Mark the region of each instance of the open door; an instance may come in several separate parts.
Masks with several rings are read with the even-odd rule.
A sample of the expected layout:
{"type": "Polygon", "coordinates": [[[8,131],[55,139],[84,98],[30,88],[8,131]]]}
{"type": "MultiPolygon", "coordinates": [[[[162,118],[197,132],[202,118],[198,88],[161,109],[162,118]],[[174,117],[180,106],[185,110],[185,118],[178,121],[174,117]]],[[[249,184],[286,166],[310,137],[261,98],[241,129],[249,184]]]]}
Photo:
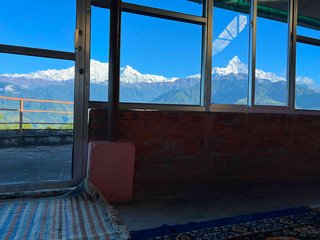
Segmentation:
{"type": "Polygon", "coordinates": [[[0,192],[9,192],[71,187],[76,185],[85,178],[86,123],[86,106],[84,55],[79,51],[85,48],[80,46],[85,43],[86,1],[75,0],[67,1],[62,0],[45,2],[29,0],[25,1],[13,0],[4,2],[1,7],[2,11],[0,18],[1,31],[0,44],[0,175],[0,192]]]}

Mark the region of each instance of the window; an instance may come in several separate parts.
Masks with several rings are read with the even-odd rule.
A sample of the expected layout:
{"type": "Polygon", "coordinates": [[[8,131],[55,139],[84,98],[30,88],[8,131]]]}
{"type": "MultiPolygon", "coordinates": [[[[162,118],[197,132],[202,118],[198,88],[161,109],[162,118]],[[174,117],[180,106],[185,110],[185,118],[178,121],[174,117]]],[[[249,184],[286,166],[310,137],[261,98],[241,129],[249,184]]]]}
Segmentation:
{"type": "Polygon", "coordinates": [[[274,2],[270,3],[263,1],[258,1],[257,33],[256,36],[256,68],[255,79],[256,77],[255,86],[255,105],[266,105],[285,106],[287,101],[287,58],[288,54],[287,50],[288,40],[288,26],[287,21],[288,15],[287,11],[288,7],[288,1],[274,2]]]}
{"type": "MultiPolygon", "coordinates": [[[[294,112],[293,99],[298,109],[319,109],[310,103],[304,104],[304,99],[311,101],[306,95],[305,88],[318,94],[317,77],[314,73],[316,68],[317,52],[320,44],[319,35],[320,24],[317,1],[294,0],[293,3],[298,3],[297,25],[289,16],[294,16],[294,9],[289,0],[275,1],[257,0],[253,7],[250,0],[239,0],[231,1],[215,0],[213,9],[203,9],[202,1],[194,0],[163,1],[131,0],[124,0],[124,8],[122,8],[121,39],[120,102],[125,103],[172,104],[200,106],[200,103],[206,105],[210,94],[212,106],[205,106],[211,109],[249,109],[253,111],[257,109],[280,109],[275,111],[294,112]],[[201,43],[207,43],[206,33],[212,34],[212,43],[212,51],[201,43]],[[205,17],[212,17],[212,31],[207,31],[205,17]],[[289,37],[290,27],[297,27],[297,36],[289,37]],[[213,57],[209,72],[206,68],[209,64],[207,56],[213,57]],[[173,19],[168,11],[175,11],[180,13],[173,19]],[[202,87],[211,85],[210,91],[201,92],[202,87]],[[257,19],[252,19],[255,13],[249,11],[257,7],[257,19]],[[201,73],[211,74],[211,79],[206,79],[201,73]],[[296,55],[296,63],[287,57],[296,55]],[[255,76],[251,78],[251,69],[255,69],[255,76]],[[296,70],[296,79],[290,77],[296,70]],[[256,24],[251,26],[250,20],[255,20],[256,24]],[[307,61],[312,68],[307,71],[307,61]],[[296,97],[292,92],[295,87],[296,97]],[[309,48],[314,50],[300,50],[309,48]],[[248,108],[252,104],[256,107],[248,108]],[[158,8],[149,9],[145,7],[158,8]]],[[[91,85],[91,101],[107,101],[108,75],[108,27],[109,10],[103,9],[98,10],[93,8],[92,14],[91,85]],[[95,69],[102,69],[102,64],[105,69],[98,81],[95,69]]],[[[96,0],[96,5],[103,5],[103,1],[96,0]]],[[[209,0],[205,6],[212,6],[209,0]]]]}
{"type": "Polygon", "coordinates": [[[320,30],[319,32],[320,24],[320,19],[319,10],[320,10],[318,1],[313,1],[299,0],[298,3],[298,21],[297,34],[309,37],[320,39],[320,30]]]}
{"type": "Polygon", "coordinates": [[[36,1],[34,0],[22,1],[18,0],[2,1],[1,4],[0,31],[1,31],[0,40],[1,44],[18,45],[29,47],[43,48],[48,49],[74,52],[74,35],[76,20],[76,5],[75,0],[36,1]]]}
{"type": "Polygon", "coordinates": [[[227,4],[220,4],[218,0],[217,6],[214,7],[213,22],[212,62],[212,103],[217,104],[239,104],[246,105],[248,100],[248,70],[249,48],[249,5],[247,4],[240,9],[236,3],[235,6],[227,4]]]}
{"type": "Polygon", "coordinates": [[[320,61],[320,47],[312,45],[300,43],[297,43],[296,74],[296,108],[299,109],[316,110],[320,110],[320,73],[319,69],[320,61]]]}
{"type": "Polygon", "coordinates": [[[109,53],[108,55],[109,47],[109,26],[110,10],[108,9],[97,7],[91,7],[91,46],[90,77],[90,101],[107,101],[108,97],[108,70],[109,53]]]}
{"type": "Polygon", "coordinates": [[[133,4],[144,5],[150,7],[159,8],[161,9],[173,11],[200,16],[202,16],[202,11],[203,7],[202,2],[201,0],[173,0],[175,1],[169,0],[151,0],[153,1],[147,0],[125,0],[122,2],[135,3],[133,4]]]}
{"type": "Polygon", "coordinates": [[[319,75],[320,53],[320,29],[319,6],[319,1],[312,1],[298,0],[298,21],[297,32],[296,57],[296,74],[295,105],[296,109],[313,110],[320,110],[320,80],[319,75]]]}
{"type": "Polygon", "coordinates": [[[201,63],[202,27],[198,25],[162,19],[127,13],[122,13],[122,20],[121,47],[121,60],[120,79],[121,83],[120,90],[120,102],[152,103],[175,104],[200,105],[200,81],[201,63]]]}

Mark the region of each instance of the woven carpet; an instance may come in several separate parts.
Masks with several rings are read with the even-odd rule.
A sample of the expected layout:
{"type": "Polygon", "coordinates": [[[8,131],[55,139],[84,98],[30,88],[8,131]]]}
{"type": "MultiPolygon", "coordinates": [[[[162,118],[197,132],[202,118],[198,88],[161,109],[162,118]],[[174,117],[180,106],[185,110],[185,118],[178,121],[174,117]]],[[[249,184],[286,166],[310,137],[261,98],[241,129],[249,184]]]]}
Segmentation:
{"type": "Polygon", "coordinates": [[[75,194],[60,197],[40,199],[10,200],[6,200],[0,201],[0,239],[47,239],[91,239],[116,240],[127,239],[128,235],[125,228],[119,227],[115,221],[115,217],[112,214],[112,207],[104,205],[85,193],[75,194]]]}
{"type": "Polygon", "coordinates": [[[131,232],[132,240],[216,240],[230,239],[247,240],[295,240],[299,239],[314,240],[320,240],[320,212],[316,209],[311,209],[302,207],[304,208],[295,208],[271,212],[240,216],[231,218],[227,218],[197,223],[190,223],[183,225],[168,226],[166,225],[158,228],[131,232]]]}

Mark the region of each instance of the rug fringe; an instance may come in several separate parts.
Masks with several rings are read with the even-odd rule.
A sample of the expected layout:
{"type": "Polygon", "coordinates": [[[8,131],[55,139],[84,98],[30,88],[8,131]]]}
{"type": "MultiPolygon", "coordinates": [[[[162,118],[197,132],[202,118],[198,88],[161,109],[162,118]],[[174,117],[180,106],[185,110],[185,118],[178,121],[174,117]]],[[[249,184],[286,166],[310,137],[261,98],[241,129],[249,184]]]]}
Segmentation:
{"type": "Polygon", "coordinates": [[[118,212],[114,207],[110,205],[104,197],[100,190],[88,179],[86,179],[85,182],[85,192],[89,195],[93,197],[104,209],[106,213],[107,219],[115,229],[121,238],[121,239],[118,240],[126,240],[130,239],[130,233],[127,227],[120,224],[118,217],[118,212]]]}

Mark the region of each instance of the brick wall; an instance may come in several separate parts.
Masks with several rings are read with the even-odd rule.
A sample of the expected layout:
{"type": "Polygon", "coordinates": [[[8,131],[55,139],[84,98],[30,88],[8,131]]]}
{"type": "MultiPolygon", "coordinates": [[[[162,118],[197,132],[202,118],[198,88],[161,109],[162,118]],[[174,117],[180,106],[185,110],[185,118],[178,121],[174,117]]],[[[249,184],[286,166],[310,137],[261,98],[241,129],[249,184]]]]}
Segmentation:
{"type": "MultiPolygon", "coordinates": [[[[136,159],[134,183],[134,190],[143,190],[176,187],[192,183],[194,184],[237,181],[261,181],[288,179],[320,175],[320,116],[268,114],[180,112],[154,112],[122,111],[121,116],[120,131],[122,137],[134,142],[136,146],[136,159]]],[[[106,134],[106,112],[94,110],[91,113],[90,135],[91,139],[103,139],[106,134]]]]}

